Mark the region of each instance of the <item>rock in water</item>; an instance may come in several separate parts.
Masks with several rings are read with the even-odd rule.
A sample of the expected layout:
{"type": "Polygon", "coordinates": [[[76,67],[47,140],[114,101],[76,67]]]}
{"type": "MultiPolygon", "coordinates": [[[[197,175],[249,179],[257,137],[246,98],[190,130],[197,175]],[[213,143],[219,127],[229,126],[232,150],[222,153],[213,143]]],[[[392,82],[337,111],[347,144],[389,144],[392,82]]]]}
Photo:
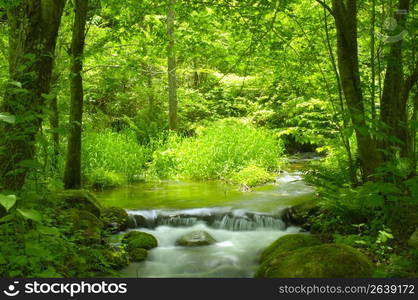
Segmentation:
{"type": "Polygon", "coordinates": [[[129,224],[129,217],[127,213],[124,209],[117,207],[109,207],[104,209],[101,215],[101,219],[102,219],[107,229],[112,233],[116,233],[127,229],[129,224]]]}
{"type": "Polygon", "coordinates": [[[203,246],[210,245],[216,243],[216,240],[208,233],[204,231],[195,231],[188,233],[179,238],[176,242],[176,245],[183,246],[203,246]]]}
{"type": "Polygon", "coordinates": [[[123,238],[122,240],[122,244],[125,244],[128,250],[129,251],[133,249],[142,248],[148,250],[152,249],[158,246],[158,242],[156,238],[152,235],[144,232],[138,231],[131,231],[127,233],[126,233],[123,238]]]}
{"type": "Polygon", "coordinates": [[[269,256],[269,260],[263,261],[255,276],[263,278],[367,278],[371,276],[375,267],[366,256],[354,248],[345,245],[333,244],[321,244],[323,245],[304,247],[290,251],[280,252],[273,257],[269,256]]]}

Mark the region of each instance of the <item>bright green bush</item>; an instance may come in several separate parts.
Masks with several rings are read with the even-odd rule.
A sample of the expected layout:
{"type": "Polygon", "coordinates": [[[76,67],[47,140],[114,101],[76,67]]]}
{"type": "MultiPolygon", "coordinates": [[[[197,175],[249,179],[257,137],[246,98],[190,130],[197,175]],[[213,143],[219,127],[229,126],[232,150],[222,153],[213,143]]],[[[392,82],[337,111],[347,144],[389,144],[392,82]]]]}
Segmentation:
{"type": "Polygon", "coordinates": [[[235,173],[239,172],[249,166],[256,167],[265,171],[272,171],[278,168],[284,149],[282,143],[274,137],[271,131],[260,128],[256,128],[252,125],[236,119],[228,119],[212,123],[209,127],[199,128],[195,137],[181,139],[178,137],[172,137],[168,139],[166,144],[163,148],[156,151],[153,155],[153,162],[150,169],[151,173],[156,174],[164,178],[176,176],[182,178],[199,180],[222,179],[227,179],[235,173]]]}
{"type": "Polygon", "coordinates": [[[275,173],[267,171],[266,169],[259,167],[255,165],[249,165],[238,172],[234,173],[230,176],[230,180],[234,183],[244,185],[251,187],[265,183],[273,180],[277,176],[275,173]]]}
{"type": "Polygon", "coordinates": [[[92,184],[98,183],[103,187],[122,184],[126,181],[130,182],[134,181],[143,175],[145,164],[149,156],[147,149],[138,144],[135,134],[131,131],[127,131],[118,133],[109,130],[101,132],[96,132],[91,130],[84,133],[83,140],[82,162],[83,174],[87,183],[92,184]]]}

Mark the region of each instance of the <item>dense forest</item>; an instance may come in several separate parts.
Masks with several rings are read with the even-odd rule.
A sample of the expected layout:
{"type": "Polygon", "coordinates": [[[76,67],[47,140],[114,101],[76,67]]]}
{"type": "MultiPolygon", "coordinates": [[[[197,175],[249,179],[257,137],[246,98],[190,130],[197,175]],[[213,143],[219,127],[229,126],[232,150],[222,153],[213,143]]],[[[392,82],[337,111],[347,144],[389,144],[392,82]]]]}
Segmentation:
{"type": "Polygon", "coordinates": [[[328,277],[416,277],[418,273],[418,181],[417,175],[418,83],[418,0],[123,0],[0,0],[0,277],[328,277]]]}

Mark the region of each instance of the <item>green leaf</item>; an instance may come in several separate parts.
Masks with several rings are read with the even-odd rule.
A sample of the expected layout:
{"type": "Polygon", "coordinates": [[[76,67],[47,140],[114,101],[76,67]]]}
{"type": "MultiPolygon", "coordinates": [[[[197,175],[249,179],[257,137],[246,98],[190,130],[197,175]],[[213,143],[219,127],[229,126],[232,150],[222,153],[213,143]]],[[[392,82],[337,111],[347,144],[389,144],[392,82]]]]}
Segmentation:
{"type": "Polygon", "coordinates": [[[8,83],[19,88],[22,88],[22,86],[21,82],[15,81],[9,81],[8,83]]]}
{"type": "Polygon", "coordinates": [[[17,209],[17,210],[24,218],[29,219],[34,221],[39,222],[42,220],[42,216],[41,215],[38,211],[31,209],[17,209]]]}
{"type": "Polygon", "coordinates": [[[8,114],[4,113],[0,113],[0,121],[3,121],[10,124],[14,124],[15,122],[15,116],[8,114]]]}
{"type": "Polygon", "coordinates": [[[5,211],[9,211],[10,208],[13,207],[16,202],[17,199],[15,195],[4,195],[0,194],[0,204],[7,210],[5,211]]]}

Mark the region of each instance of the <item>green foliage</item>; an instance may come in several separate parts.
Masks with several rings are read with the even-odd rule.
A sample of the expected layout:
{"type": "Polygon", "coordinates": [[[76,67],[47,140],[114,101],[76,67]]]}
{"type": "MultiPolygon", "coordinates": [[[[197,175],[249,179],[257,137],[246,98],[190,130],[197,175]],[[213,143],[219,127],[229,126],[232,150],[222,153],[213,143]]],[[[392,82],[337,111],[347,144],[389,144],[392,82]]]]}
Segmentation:
{"type": "Polygon", "coordinates": [[[126,131],[118,133],[107,130],[101,132],[97,132],[90,130],[85,133],[83,139],[82,164],[83,174],[89,184],[102,188],[120,185],[126,182],[132,182],[141,178],[145,164],[148,158],[148,154],[146,148],[138,144],[135,135],[132,131],[126,131]]]}
{"type": "Polygon", "coordinates": [[[174,174],[181,178],[202,180],[213,179],[225,179],[233,174],[249,166],[254,166],[262,169],[272,171],[278,168],[283,151],[283,147],[279,140],[275,139],[270,131],[260,128],[256,128],[252,125],[241,120],[229,119],[216,122],[207,127],[199,129],[195,137],[182,139],[180,142],[177,137],[169,139],[166,147],[154,153],[150,171],[155,174],[164,175],[170,175],[174,174]]]}
{"type": "Polygon", "coordinates": [[[272,181],[276,178],[277,174],[270,172],[263,168],[255,165],[248,165],[241,170],[235,173],[232,173],[229,178],[233,183],[243,185],[250,187],[253,187],[267,182],[272,181]]]}

